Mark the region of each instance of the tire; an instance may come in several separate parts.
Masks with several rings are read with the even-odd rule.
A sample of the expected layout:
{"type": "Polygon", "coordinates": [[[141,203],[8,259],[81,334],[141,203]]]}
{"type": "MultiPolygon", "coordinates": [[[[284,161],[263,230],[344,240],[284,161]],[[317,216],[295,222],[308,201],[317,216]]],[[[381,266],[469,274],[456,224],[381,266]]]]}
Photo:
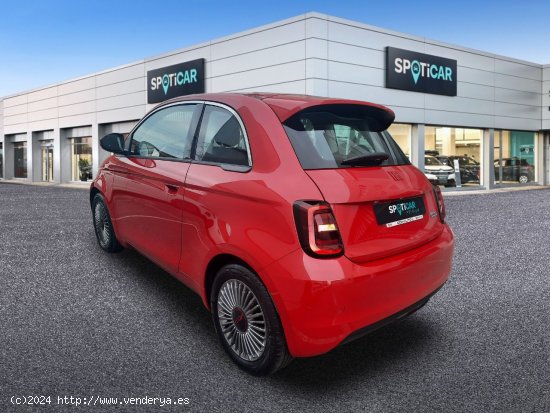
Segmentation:
{"type": "Polygon", "coordinates": [[[271,374],[289,364],[292,360],[287,348],[283,330],[276,309],[266,288],[254,273],[247,268],[237,264],[230,264],[220,269],[214,281],[210,299],[212,318],[216,332],[224,349],[231,359],[243,370],[255,376],[261,376],[271,374]]]}
{"type": "Polygon", "coordinates": [[[518,179],[518,182],[524,184],[529,182],[529,177],[527,175],[521,174],[518,179]]]}
{"type": "Polygon", "coordinates": [[[92,211],[94,227],[96,238],[100,247],[104,250],[111,253],[122,251],[122,247],[119,242],[114,231],[114,229],[106,204],[102,195],[98,193],[94,197],[92,203],[92,211]]]}

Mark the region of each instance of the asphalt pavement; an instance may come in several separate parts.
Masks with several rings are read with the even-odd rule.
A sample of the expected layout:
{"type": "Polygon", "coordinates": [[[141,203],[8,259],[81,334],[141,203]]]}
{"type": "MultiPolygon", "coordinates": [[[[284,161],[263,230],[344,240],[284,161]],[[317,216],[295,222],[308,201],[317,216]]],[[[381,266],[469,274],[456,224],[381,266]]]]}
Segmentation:
{"type": "Polygon", "coordinates": [[[255,378],[241,371],[226,357],[215,335],[208,312],[203,307],[199,297],[136,252],[127,250],[119,254],[106,254],[96,245],[87,195],[85,190],[0,183],[0,412],[56,412],[60,411],[125,412],[203,411],[208,412],[283,412],[300,411],[329,412],[550,412],[550,190],[541,190],[447,197],[448,219],[456,235],[456,251],[451,279],[427,305],[412,316],[320,357],[295,360],[289,367],[271,377],[255,378]],[[30,395],[51,397],[33,400],[44,405],[13,405],[30,395]],[[116,406],[100,405],[109,398],[118,398],[116,406]],[[159,406],[169,398],[183,404],[159,406]],[[136,398],[133,405],[119,404],[129,398],[136,398]],[[156,397],[155,405],[137,405],[150,401],[156,397]]]}

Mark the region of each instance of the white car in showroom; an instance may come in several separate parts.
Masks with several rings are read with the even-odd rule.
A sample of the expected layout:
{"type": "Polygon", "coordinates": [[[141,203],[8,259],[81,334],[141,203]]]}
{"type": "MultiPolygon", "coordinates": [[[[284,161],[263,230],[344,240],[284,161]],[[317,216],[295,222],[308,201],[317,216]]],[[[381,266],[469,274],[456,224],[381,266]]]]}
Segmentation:
{"type": "Polygon", "coordinates": [[[455,172],[453,168],[449,166],[444,164],[434,156],[430,155],[425,155],[425,163],[424,172],[426,176],[434,185],[455,186],[456,184],[455,176],[455,172]]]}

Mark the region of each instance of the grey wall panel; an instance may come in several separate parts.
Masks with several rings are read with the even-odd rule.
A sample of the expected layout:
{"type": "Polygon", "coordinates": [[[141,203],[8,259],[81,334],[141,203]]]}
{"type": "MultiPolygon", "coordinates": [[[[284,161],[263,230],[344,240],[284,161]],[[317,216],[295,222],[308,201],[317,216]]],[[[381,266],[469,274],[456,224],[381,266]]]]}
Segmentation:
{"type": "Polygon", "coordinates": [[[95,77],[94,75],[83,78],[62,83],[58,85],[58,96],[74,93],[85,90],[89,89],[93,89],[95,86],[95,77]]]}
{"type": "Polygon", "coordinates": [[[531,119],[538,120],[540,125],[541,115],[541,106],[530,106],[524,105],[495,102],[495,116],[510,117],[518,118],[531,119]]]}
{"type": "Polygon", "coordinates": [[[264,49],[252,52],[246,55],[246,59],[241,56],[235,56],[214,61],[211,62],[207,74],[208,77],[217,77],[234,73],[291,62],[304,59],[305,49],[305,40],[273,47],[268,49],[264,49]]]}
{"type": "Polygon", "coordinates": [[[491,101],[459,97],[453,97],[434,95],[426,95],[425,100],[425,108],[428,109],[440,110],[457,113],[475,113],[483,115],[494,115],[494,102],[491,101]]]}
{"type": "Polygon", "coordinates": [[[344,23],[340,23],[333,21],[329,21],[328,28],[328,40],[341,43],[382,50],[387,46],[413,50],[423,52],[425,46],[423,42],[411,39],[404,36],[390,35],[384,32],[375,30],[368,28],[355,26],[350,24],[352,22],[344,23]]]}
{"type": "Polygon", "coordinates": [[[495,73],[495,86],[498,87],[517,90],[531,92],[536,93],[540,93],[541,83],[540,81],[501,74],[499,73],[495,73]]]}
{"type": "Polygon", "coordinates": [[[509,89],[495,88],[495,101],[506,103],[512,103],[535,106],[540,107],[542,98],[540,93],[513,90],[509,89]]]}
{"type": "Polygon", "coordinates": [[[311,58],[305,60],[305,78],[313,78],[328,79],[329,74],[328,73],[328,61],[323,59],[311,58]]]}
{"type": "Polygon", "coordinates": [[[376,68],[385,69],[385,51],[333,42],[328,42],[328,59],[337,62],[348,63],[376,68]]]}
{"type": "Polygon", "coordinates": [[[52,108],[28,113],[28,120],[29,122],[33,122],[45,120],[50,120],[56,119],[59,115],[59,111],[57,107],[52,108]]]}
{"type": "Polygon", "coordinates": [[[99,87],[95,89],[95,99],[101,99],[116,96],[123,95],[136,92],[142,92],[146,90],[146,78],[137,78],[113,84],[106,86],[99,87]]]}
{"type": "Polygon", "coordinates": [[[58,103],[60,107],[93,101],[95,98],[95,89],[88,89],[86,90],[80,91],[68,94],[61,95],[56,99],[58,99],[58,103]]]}
{"type": "Polygon", "coordinates": [[[313,38],[309,38],[305,40],[305,59],[311,58],[315,58],[326,59],[328,58],[328,43],[326,39],[313,38]]]}
{"type": "Polygon", "coordinates": [[[326,39],[328,35],[328,21],[326,15],[314,15],[310,14],[305,20],[306,28],[306,36],[308,37],[312,36],[326,39]]]}
{"type": "Polygon", "coordinates": [[[54,87],[49,87],[36,91],[32,92],[28,94],[28,103],[57,97],[58,91],[58,87],[56,86],[52,86],[54,87]]]}
{"type": "MultiPolygon", "coordinates": [[[[4,124],[6,127],[12,125],[18,125],[26,123],[28,120],[28,116],[26,111],[25,113],[16,115],[8,116],[4,116],[4,124]]],[[[12,133],[10,132],[4,132],[7,133],[12,133]]]]}
{"type": "Polygon", "coordinates": [[[21,94],[21,95],[10,97],[5,98],[4,101],[4,109],[14,106],[26,104],[28,103],[28,94],[21,94]]]}
{"type": "Polygon", "coordinates": [[[457,95],[461,97],[478,99],[483,100],[490,101],[494,101],[495,97],[495,88],[490,86],[486,86],[473,84],[459,81],[457,84],[457,95]]]}
{"type": "Polygon", "coordinates": [[[51,98],[45,99],[32,102],[29,102],[28,106],[28,110],[29,112],[40,111],[55,108],[59,105],[58,104],[57,97],[53,97],[51,98]]]}
{"type": "Polygon", "coordinates": [[[328,96],[333,97],[337,97],[364,100],[379,104],[390,106],[397,106],[415,108],[425,108],[425,95],[418,93],[413,93],[373,86],[353,84],[352,83],[340,82],[329,80],[328,85],[328,96]]]}
{"type": "Polygon", "coordinates": [[[124,108],[127,107],[138,105],[146,100],[146,92],[144,91],[117,96],[101,99],[96,100],[96,110],[101,111],[124,108]]]}
{"type": "Polygon", "coordinates": [[[303,20],[291,23],[248,34],[223,41],[213,43],[211,47],[211,54],[210,58],[215,61],[216,60],[247,53],[261,49],[267,49],[279,45],[296,41],[305,38],[305,22],[303,20]]]}
{"type": "Polygon", "coordinates": [[[292,81],[269,85],[259,86],[248,88],[243,88],[234,91],[236,92],[255,92],[282,93],[301,94],[305,93],[306,85],[306,80],[299,80],[297,81],[292,81]]]}
{"type": "MultiPolygon", "coordinates": [[[[457,60],[459,67],[464,67],[488,71],[494,71],[495,63],[495,59],[492,57],[468,51],[445,47],[436,44],[426,43],[425,53],[452,59],[457,60]]],[[[459,75],[460,73],[460,68],[459,69],[459,75]]]]}
{"type": "Polygon", "coordinates": [[[328,79],[306,78],[305,93],[307,94],[319,96],[328,96],[328,79]]]}
{"type": "Polygon", "coordinates": [[[110,123],[128,120],[128,121],[142,118],[146,112],[146,107],[144,104],[120,109],[106,111],[97,113],[97,122],[101,124],[102,123],[110,123]]]}
{"type": "Polygon", "coordinates": [[[523,64],[497,58],[495,58],[495,72],[503,74],[512,76],[532,79],[540,82],[542,79],[542,70],[540,66],[536,66],[528,64],[527,63],[523,64]]]}
{"type": "Polygon", "coordinates": [[[439,125],[458,126],[476,128],[489,128],[494,126],[494,117],[491,115],[485,115],[469,113],[456,113],[433,110],[426,110],[425,115],[425,123],[429,125],[439,125]]]}
{"type": "Polygon", "coordinates": [[[90,114],[95,112],[95,101],[85,102],[76,104],[72,104],[68,106],[59,106],[59,117],[65,117],[78,115],[85,114],[90,114]]]}
{"type": "Polygon", "coordinates": [[[92,125],[96,120],[96,116],[94,112],[89,114],[85,114],[72,116],[60,117],[58,127],[64,129],[78,127],[85,125],[92,125]]]}
{"type": "Polygon", "coordinates": [[[29,122],[29,130],[36,131],[53,129],[57,128],[58,122],[57,117],[54,119],[50,119],[46,120],[29,122]]]}
{"type": "Polygon", "coordinates": [[[208,46],[203,46],[205,47],[192,48],[176,52],[166,56],[159,57],[155,57],[148,59],[144,62],[144,69],[145,73],[150,70],[160,68],[177,64],[188,61],[204,58],[208,61],[210,60],[210,50],[208,46]]]}
{"type": "Polygon", "coordinates": [[[465,82],[470,83],[475,85],[479,85],[494,86],[495,82],[495,77],[494,72],[489,71],[485,70],[476,69],[460,66],[458,66],[457,69],[458,74],[457,75],[458,82],[465,82]]]}
{"type": "Polygon", "coordinates": [[[425,123],[425,110],[423,109],[405,107],[393,106],[389,106],[395,113],[396,117],[395,118],[395,123],[425,123]]]}
{"type": "Polygon", "coordinates": [[[303,61],[284,64],[223,76],[217,77],[212,79],[212,89],[218,92],[229,91],[246,88],[248,89],[261,86],[279,83],[285,83],[297,80],[303,80],[305,77],[305,66],[303,61]]]}
{"type": "Polygon", "coordinates": [[[8,106],[4,108],[4,115],[5,119],[9,119],[12,116],[28,113],[28,105],[26,104],[19,104],[21,105],[12,106],[8,106]]]}
{"type": "Polygon", "coordinates": [[[385,87],[385,70],[368,67],[353,65],[347,63],[329,62],[328,65],[328,73],[330,80],[347,82],[367,85],[372,86],[385,87]]]}
{"type": "Polygon", "coordinates": [[[127,66],[106,72],[102,73],[96,75],[96,87],[99,87],[111,84],[115,84],[121,82],[137,78],[142,78],[146,74],[143,63],[139,63],[127,66]]]}
{"type": "Polygon", "coordinates": [[[532,131],[539,130],[541,126],[540,120],[533,120],[517,118],[495,116],[495,128],[506,130],[521,130],[532,131]]]}

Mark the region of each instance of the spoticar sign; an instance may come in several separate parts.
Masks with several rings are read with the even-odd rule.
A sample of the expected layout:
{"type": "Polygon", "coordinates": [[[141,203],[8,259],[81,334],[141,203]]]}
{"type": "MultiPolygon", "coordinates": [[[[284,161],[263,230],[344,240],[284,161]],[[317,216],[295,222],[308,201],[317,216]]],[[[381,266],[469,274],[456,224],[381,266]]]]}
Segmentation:
{"type": "Polygon", "coordinates": [[[386,74],[386,87],[395,89],[450,96],[457,96],[457,61],[441,57],[391,47],[387,47],[386,74]]]}
{"type": "Polygon", "coordinates": [[[175,97],[192,94],[205,92],[205,78],[204,65],[205,59],[199,59],[158,69],[152,70],[147,72],[147,91],[148,103],[157,103],[175,97]]]}

